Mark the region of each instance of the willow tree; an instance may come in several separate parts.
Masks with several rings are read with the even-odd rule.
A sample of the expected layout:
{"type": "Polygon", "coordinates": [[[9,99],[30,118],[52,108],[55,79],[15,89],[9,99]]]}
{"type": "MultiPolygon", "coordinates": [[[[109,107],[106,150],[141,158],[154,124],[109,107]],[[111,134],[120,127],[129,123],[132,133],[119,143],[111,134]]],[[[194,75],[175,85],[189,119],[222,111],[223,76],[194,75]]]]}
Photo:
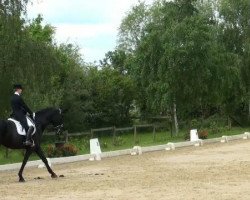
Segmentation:
{"type": "Polygon", "coordinates": [[[122,23],[122,28],[123,34],[120,34],[125,44],[133,43],[133,49],[131,59],[131,70],[140,92],[140,97],[138,101],[142,112],[155,115],[159,114],[164,115],[168,113],[172,115],[174,121],[176,132],[178,132],[178,124],[177,115],[191,117],[192,113],[202,113],[202,116],[206,116],[206,111],[214,107],[219,107],[223,99],[221,94],[227,85],[223,83],[228,79],[227,75],[230,71],[225,67],[234,65],[237,61],[226,52],[226,48],[222,45],[218,34],[221,34],[218,24],[216,13],[214,9],[214,5],[206,1],[185,0],[167,1],[157,1],[150,7],[146,9],[144,4],[139,4],[140,8],[131,10],[136,13],[129,13],[122,23]],[[134,34],[133,30],[140,30],[139,35],[134,34]],[[145,13],[149,15],[144,19],[145,13]],[[126,38],[130,38],[135,40],[126,40],[126,38]]]}
{"type": "Polygon", "coordinates": [[[232,98],[236,99],[240,103],[244,102],[244,103],[248,109],[248,116],[250,120],[250,58],[250,14],[250,0],[240,0],[236,1],[230,0],[219,0],[219,11],[221,19],[221,24],[223,31],[222,35],[224,40],[223,41],[226,47],[226,50],[232,54],[238,57],[239,62],[238,66],[238,70],[240,82],[240,87],[243,91],[243,95],[236,95],[232,98]]]}
{"type": "Polygon", "coordinates": [[[149,10],[149,6],[144,2],[139,2],[139,4],[134,6],[122,20],[122,21],[119,28],[118,39],[118,47],[123,50],[127,53],[131,53],[132,52],[136,49],[140,42],[142,37],[145,35],[145,30],[144,30],[151,17],[149,10]]]}

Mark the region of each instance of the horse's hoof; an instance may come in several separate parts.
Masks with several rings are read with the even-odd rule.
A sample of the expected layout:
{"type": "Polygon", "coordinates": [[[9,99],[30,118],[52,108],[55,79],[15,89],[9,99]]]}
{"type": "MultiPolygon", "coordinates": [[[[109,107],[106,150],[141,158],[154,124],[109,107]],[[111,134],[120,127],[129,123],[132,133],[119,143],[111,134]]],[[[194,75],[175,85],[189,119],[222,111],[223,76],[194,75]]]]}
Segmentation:
{"type": "Polygon", "coordinates": [[[57,178],[58,176],[56,174],[52,174],[51,177],[52,178],[57,178]]]}
{"type": "Polygon", "coordinates": [[[20,182],[25,182],[24,178],[20,178],[19,181],[20,182]]]}

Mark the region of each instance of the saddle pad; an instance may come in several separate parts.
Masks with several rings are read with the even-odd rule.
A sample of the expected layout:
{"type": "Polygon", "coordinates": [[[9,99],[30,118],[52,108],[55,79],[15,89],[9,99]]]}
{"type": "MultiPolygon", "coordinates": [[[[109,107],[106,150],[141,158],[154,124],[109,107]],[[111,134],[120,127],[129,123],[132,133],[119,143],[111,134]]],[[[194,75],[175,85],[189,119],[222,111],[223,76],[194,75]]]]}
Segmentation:
{"type": "MultiPolygon", "coordinates": [[[[26,131],[25,130],[22,126],[20,122],[12,118],[10,118],[7,120],[14,122],[16,126],[17,132],[19,135],[24,135],[24,136],[26,135],[26,131]]],[[[32,135],[36,132],[36,128],[34,123],[27,115],[26,117],[29,128],[31,125],[34,129],[32,133],[32,135]]]]}

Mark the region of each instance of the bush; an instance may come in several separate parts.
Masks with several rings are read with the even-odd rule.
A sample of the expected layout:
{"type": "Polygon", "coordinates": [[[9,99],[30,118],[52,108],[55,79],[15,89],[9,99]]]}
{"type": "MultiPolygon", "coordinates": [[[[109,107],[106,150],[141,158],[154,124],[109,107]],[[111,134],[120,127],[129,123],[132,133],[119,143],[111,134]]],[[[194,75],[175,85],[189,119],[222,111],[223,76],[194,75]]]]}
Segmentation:
{"type": "Polygon", "coordinates": [[[199,130],[198,133],[199,139],[207,139],[208,135],[208,131],[206,130],[199,130]]]}
{"type": "Polygon", "coordinates": [[[192,129],[196,128],[196,129],[200,127],[201,126],[200,122],[196,119],[192,119],[190,123],[190,125],[192,129]]]}
{"type": "Polygon", "coordinates": [[[184,140],[187,141],[191,140],[190,139],[190,133],[188,132],[186,132],[184,136],[184,140]]]}
{"type": "Polygon", "coordinates": [[[60,147],[56,147],[53,145],[48,145],[47,150],[47,156],[51,158],[54,157],[61,157],[72,156],[77,155],[78,149],[72,144],[66,144],[60,147]]]}
{"type": "Polygon", "coordinates": [[[221,133],[226,130],[227,130],[227,126],[223,127],[224,126],[219,126],[216,122],[212,122],[211,121],[210,126],[209,128],[212,134],[216,134],[221,133]]]}

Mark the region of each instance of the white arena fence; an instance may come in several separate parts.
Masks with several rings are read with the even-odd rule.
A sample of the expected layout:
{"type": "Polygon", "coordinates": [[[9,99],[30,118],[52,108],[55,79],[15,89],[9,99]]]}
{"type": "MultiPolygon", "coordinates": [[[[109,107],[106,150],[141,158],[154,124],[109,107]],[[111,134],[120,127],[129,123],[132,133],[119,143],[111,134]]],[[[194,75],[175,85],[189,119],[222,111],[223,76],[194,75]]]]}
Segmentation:
{"type": "MultiPolygon", "coordinates": [[[[176,148],[180,148],[193,146],[196,147],[201,146],[212,143],[226,143],[235,140],[250,139],[250,132],[246,132],[243,134],[228,136],[223,136],[219,138],[208,139],[204,140],[200,140],[192,142],[188,141],[184,142],[173,143],[169,143],[162,145],[143,147],[141,147],[137,146],[131,149],[120,150],[116,151],[104,152],[100,154],[101,158],[113,157],[117,156],[128,155],[140,155],[143,153],[156,151],[167,150],[175,150],[176,148]]],[[[84,154],[86,155],[81,155],[68,157],[52,158],[49,159],[49,161],[52,165],[57,164],[69,163],[73,162],[89,160],[94,156],[90,154],[84,154]]],[[[20,168],[21,164],[22,163],[16,163],[14,164],[10,164],[0,165],[0,171],[11,170],[15,170],[20,168]]],[[[26,166],[29,167],[36,167],[41,166],[42,162],[41,160],[38,160],[34,161],[29,161],[26,166]]]]}

